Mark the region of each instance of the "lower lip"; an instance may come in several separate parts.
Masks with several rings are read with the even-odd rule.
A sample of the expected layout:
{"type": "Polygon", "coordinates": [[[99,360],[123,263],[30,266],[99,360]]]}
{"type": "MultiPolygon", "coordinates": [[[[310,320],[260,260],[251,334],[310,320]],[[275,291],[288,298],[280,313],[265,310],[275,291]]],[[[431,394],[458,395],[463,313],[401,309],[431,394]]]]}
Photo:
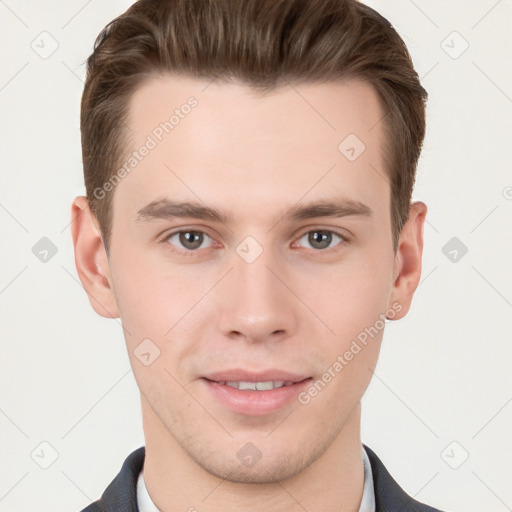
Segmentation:
{"type": "Polygon", "coordinates": [[[300,382],[274,389],[265,391],[253,390],[241,390],[206,379],[203,379],[209,389],[217,399],[218,399],[229,409],[237,413],[254,416],[258,416],[272,413],[280,409],[292,401],[303,389],[309,385],[312,379],[309,378],[300,382]]]}

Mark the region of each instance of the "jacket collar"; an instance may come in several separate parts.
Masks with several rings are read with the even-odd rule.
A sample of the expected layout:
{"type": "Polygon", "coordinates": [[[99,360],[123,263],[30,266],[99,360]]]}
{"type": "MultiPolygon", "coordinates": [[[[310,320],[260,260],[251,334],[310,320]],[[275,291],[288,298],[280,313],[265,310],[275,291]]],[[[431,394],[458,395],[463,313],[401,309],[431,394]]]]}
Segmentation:
{"type": "Polygon", "coordinates": [[[392,477],[382,462],[370,448],[363,444],[371,464],[374,484],[376,507],[376,512],[442,512],[437,509],[431,507],[417,501],[407,494],[392,477]]]}

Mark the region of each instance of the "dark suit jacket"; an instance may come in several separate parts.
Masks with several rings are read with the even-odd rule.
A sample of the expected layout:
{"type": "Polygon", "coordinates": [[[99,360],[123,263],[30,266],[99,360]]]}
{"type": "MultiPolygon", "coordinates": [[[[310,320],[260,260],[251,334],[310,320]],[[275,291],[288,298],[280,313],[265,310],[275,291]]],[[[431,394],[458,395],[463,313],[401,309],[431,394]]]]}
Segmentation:
{"type": "MultiPolygon", "coordinates": [[[[107,487],[99,500],[86,507],[82,512],[138,512],[136,490],[138,476],[143,466],[146,448],[142,446],[130,454],[124,462],[120,472],[107,487]]],[[[376,512],[442,512],[437,509],[430,507],[415,500],[406,494],[388,472],[383,464],[373,451],[364,445],[366,451],[371,464],[375,492],[376,512]]]]}

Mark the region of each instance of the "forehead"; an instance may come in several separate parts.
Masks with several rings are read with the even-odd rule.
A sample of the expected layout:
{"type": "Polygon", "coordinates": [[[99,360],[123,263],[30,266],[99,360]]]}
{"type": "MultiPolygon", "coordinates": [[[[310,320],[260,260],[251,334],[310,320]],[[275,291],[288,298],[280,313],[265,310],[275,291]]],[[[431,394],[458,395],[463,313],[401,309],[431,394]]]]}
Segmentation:
{"type": "Polygon", "coordinates": [[[127,122],[129,129],[129,151],[136,151],[144,146],[152,146],[137,162],[116,190],[114,202],[130,199],[133,210],[164,196],[176,195],[183,199],[198,199],[217,207],[221,202],[242,208],[271,206],[277,203],[296,202],[307,195],[309,199],[337,194],[367,202],[385,202],[389,191],[383,160],[382,110],[376,93],[370,85],[357,79],[323,83],[289,84],[264,95],[255,92],[246,85],[167,75],[150,77],[131,97],[127,122]]]}
{"type": "MultiPolygon", "coordinates": [[[[195,129],[205,149],[210,142],[214,144],[227,135],[245,135],[246,132],[274,135],[277,128],[280,139],[294,140],[294,136],[304,134],[313,144],[321,138],[335,141],[351,130],[366,142],[379,137],[382,113],[377,94],[371,85],[359,79],[348,79],[329,82],[289,84],[265,93],[254,90],[245,84],[211,80],[201,80],[194,78],[168,74],[152,76],[144,81],[130,97],[127,125],[136,136],[151,133],[160,124],[170,120],[173,114],[178,115],[181,121],[192,112],[195,129]],[[186,103],[194,100],[197,106],[192,109],[186,108],[186,103]]],[[[179,137],[181,129],[173,132],[173,138],[179,137]]],[[[175,128],[182,122],[174,120],[175,128]]]]}

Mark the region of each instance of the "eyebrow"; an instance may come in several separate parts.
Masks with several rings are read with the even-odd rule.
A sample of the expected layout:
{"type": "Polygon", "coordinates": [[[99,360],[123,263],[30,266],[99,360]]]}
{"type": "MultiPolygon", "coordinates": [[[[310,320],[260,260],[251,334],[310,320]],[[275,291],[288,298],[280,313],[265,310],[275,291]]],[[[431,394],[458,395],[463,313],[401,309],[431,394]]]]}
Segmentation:
{"type": "MultiPolygon", "coordinates": [[[[226,214],[196,202],[177,202],[166,198],[150,202],[137,212],[136,221],[168,220],[176,218],[192,218],[203,220],[217,221],[228,225],[229,218],[226,214]]],[[[357,216],[370,217],[374,214],[370,207],[361,202],[347,199],[337,201],[329,200],[322,200],[294,206],[288,210],[281,220],[298,221],[318,217],[329,217],[338,218],[348,216],[357,216]]]]}

